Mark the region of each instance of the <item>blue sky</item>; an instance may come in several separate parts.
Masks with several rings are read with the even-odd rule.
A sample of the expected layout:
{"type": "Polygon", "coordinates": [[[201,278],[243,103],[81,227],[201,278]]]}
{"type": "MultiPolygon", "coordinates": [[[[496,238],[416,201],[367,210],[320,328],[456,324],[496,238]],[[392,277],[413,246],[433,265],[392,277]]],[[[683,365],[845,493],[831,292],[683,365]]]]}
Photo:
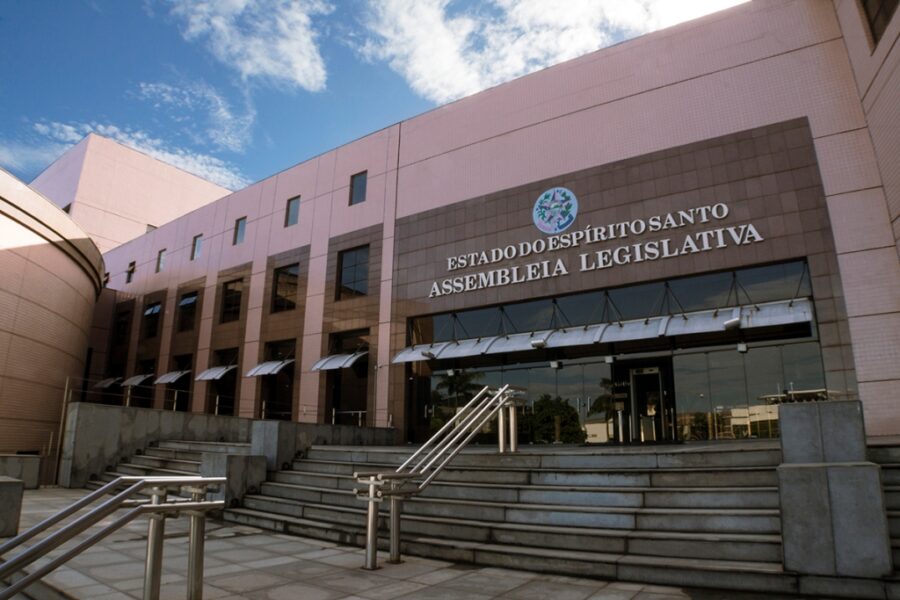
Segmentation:
{"type": "Polygon", "coordinates": [[[234,190],[348,141],[463,96],[628,38],[736,4],[739,0],[341,0],[5,0],[0,7],[0,166],[29,182],[65,150],[93,130],[234,190]]]}

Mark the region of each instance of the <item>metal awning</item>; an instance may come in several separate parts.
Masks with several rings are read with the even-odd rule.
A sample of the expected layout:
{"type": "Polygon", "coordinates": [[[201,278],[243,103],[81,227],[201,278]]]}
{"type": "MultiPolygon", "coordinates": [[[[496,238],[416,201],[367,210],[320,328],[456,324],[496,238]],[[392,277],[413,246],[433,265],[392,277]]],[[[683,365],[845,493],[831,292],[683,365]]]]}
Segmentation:
{"type": "Polygon", "coordinates": [[[456,342],[450,342],[440,353],[437,357],[441,359],[477,356],[485,353],[495,341],[497,336],[462,340],[456,342]]]}
{"type": "Polygon", "coordinates": [[[312,366],[311,371],[332,370],[351,367],[354,364],[362,357],[368,354],[368,350],[361,350],[351,354],[339,354],[323,357],[312,366]]]}
{"type": "Polygon", "coordinates": [[[391,360],[393,364],[436,359],[459,358],[490,354],[526,351],[536,348],[553,348],[591,345],[597,343],[611,343],[706,333],[723,332],[727,321],[740,318],[740,329],[747,329],[810,322],[813,317],[812,301],[806,298],[765,303],[624,321],[515,334],[418,345],[403,349],[391,360]]]}
{"type": "Polygon", "coordinates": [[[184,306],[196,303],[198,298],[197,293],[188,293],[183,296],[179,302],[179,306],[184,306]]]}
{"type": "Polygon", "coordinates": [[[410,347],[404,349],[393,358],[392,363],[397,364],[409,362],[428,360],[435,358],[439,355],[440,351],[451,342],[437,342],[430,344],[423,344],[410,347]]]}
{"type": "Polygon", "coordinates": [[[248,371],[245,375],[247,377],[274,375],[278,374],[284,367],[294,362],[294,359],[286,359],[284,360],[265,361],[257,365],[248,371]]]}
{"type": "Polygon", "coordinates": [[[145,308],[144,315],[147,316],[159,313],[161,309],[161,303],[154,303],[145,308]]]}
{"type": "Polygon", "coordinates": [[[220,366],[207,369],[199,374],[195,379],[197,381],[206,381],[219,380],[226,374],[232,370],[236,369],[236,365],[232,365],[228,366],[220,366]]]}
{"type": "Polygon", "coordinates": [[[154,376],[152,373],[150,374],[146,374],[136,375],[126,379],[121,383],[121,387],[128,387],[137,386],[146,380],[154,376]]]}
{"type": "Polygon", "coordinates": [[[174,383],[183,376],[191,372],[190,370],[183,370],[181,371],[174,371],[166,373],[161,376],[154,381],[154,384],[167,384],[174,383]]]}
{"type": "Polygon", "coordinates": [[[117,383],[121,380],[121,377],[114,377],[110,378],[104,379],[92,386],[97,389],[104,389],[108,388],[117,383]]]}

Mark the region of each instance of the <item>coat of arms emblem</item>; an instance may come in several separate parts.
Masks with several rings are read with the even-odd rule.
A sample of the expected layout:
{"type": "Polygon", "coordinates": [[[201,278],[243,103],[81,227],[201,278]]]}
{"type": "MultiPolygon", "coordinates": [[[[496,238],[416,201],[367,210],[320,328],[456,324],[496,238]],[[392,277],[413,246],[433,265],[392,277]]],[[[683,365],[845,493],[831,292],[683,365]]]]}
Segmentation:
{"type": "Polygon", "coordinates": [[[576,196],[569,189],[562,187],[556,187],[546,191],[540,195],[535,203],[533,211],[533,222],[538,229],[547,234],[558,234],[571,226],[575,219],[578,209],[578,202],[576,196]]]}

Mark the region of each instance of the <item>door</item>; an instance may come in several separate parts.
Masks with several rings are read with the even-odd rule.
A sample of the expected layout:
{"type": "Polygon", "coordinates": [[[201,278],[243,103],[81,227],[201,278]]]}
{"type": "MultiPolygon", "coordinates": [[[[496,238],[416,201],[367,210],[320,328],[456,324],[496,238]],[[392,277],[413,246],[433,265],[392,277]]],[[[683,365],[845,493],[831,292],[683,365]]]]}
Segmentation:
{"type": "Polygon", "coordinates": [[[631,405],[633,441],[646,442],[652,442],[661,441],[667,438],[663,416],[666,412],[660,368],[656,367],[630,368],[631,405]]]}

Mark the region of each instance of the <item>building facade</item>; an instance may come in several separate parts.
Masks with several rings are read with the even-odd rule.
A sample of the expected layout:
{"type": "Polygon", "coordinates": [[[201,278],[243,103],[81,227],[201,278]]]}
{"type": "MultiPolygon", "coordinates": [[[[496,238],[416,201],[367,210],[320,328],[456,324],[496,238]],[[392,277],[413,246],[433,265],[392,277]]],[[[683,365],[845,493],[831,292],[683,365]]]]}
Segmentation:
{"type": "Polygon", "coordinates": [[[900,260],[900,130],[897,40],[900,20],[851,0],[755,1],[575,59],[425,113],[339,147],[197,209],[105,253],[108,286],[96,314],[94,344],[106,358],[91,363],[89,400],[220,414],[397,427],[401,439],[420,440],[452,416],[481,385],[510,384],[519,389],[532,441],[640,442],[777,437],[778,403],[829,398],[861,398],[870,435],[900,434],[900,260]],[[559,416],[559,433],[542,425],[559,416]]]}

